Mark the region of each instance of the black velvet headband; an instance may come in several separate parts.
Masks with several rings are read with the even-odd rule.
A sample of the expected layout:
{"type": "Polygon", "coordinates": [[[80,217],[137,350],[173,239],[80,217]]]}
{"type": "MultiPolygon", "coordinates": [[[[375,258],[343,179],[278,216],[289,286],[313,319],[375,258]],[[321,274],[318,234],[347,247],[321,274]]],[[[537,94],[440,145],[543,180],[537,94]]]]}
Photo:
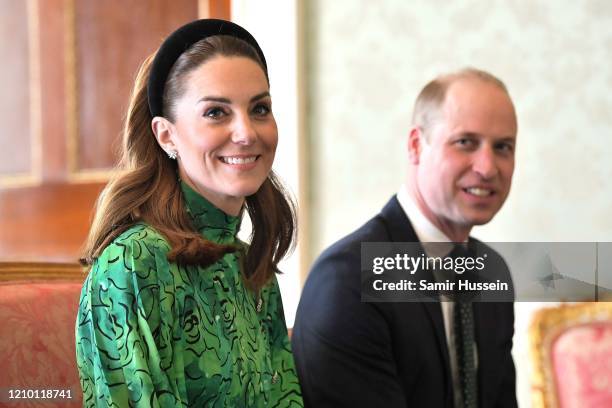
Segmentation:
{"type": "Polygon", "coordinates": [[[263,52],[253,36],[242,27],[229,21],[214,19],[201,19],[189,23],[181,27],[168,36],[160,47],[152,63],[147,85],[148,103],[152,117],[162,116],[163,106],[163,94],[166,81],[172,67],[181,54],[197,42],[205,38],[216,35],[226,35],[238,38],[250,44],[257,52],[263,64],[267,77],[267,66],[263,52]]]}

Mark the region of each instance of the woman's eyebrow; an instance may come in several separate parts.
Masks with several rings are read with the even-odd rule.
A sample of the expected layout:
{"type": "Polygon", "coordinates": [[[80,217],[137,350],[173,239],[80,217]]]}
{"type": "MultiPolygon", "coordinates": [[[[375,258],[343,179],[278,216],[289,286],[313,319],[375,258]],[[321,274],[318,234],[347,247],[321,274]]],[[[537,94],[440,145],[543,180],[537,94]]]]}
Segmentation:
{"type": "MultiPolygon", "coordinates": [[[[227,104],[231,104],[231,100],[227,98],[223,97],[215,96],[204,96],[198,100],[198,104],[199,102],[208,101],[217,102],[227,104]]],[[[249,102],[253,102],[266,97],[270,97],[270,95],[269,91],[265,91],[252,97],[249,102]]]]}
{"type": "Polygon", "coordinates": [[[254,102],[255,101],[266,97],[270,97],[270,95],[269,91],[266,91],[259,94],[258,94],[251,98],[250,102],[254,102]]]}
{"type": "Polygon", "coordinates": [[[200,102],[206,101],[210,101],[228,104],[229,104],[232,102],[228,99],[223,97],[211,96],[204,96],[198,100],[198,104],[200,102]]]}

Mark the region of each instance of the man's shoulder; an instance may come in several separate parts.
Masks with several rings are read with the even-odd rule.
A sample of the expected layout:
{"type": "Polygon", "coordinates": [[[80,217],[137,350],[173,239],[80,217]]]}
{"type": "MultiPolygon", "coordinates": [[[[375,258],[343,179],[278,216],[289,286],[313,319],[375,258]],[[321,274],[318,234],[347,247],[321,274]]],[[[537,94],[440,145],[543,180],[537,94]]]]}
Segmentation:
{"type": "Polygon", "coordinates": [[[328,273],[330,269],[336,273],[349,271],[352,273],[356,266],[358,273],[361,260],[361,249],[362,243],[371,242],[413,241],[417,239],[409,221],[394,195],[386,204],[381,211],[354,231],[337,241],[322,252],[318,257],[311,270],[311,274],[318,273],[323,270],[328,273]]]}
{"type": "Polygon", "coordinates": [[[330,246],[323,254],[327,252],[332,252],[351,250],[359,250],[361,242],[383,241],[390,240],[382,217],[380,215],[376,215],[351,233],[345,236],[330,246]]]}
{"type": "Polygon", "coordinates": [[[354,231],[340,239],[323,251],[317,261],[340,255],[345,256],[349,256],[353,255],[359,258],[362,242],[384,242],[390,240],[384,221],[380,215],[376,215],[354,231]]]}
{"type": "Polygon", "coordinates": [[[314,263],[309,274],[309,279],[312,285],[320,280],[330,283],[330,281],[337,280],[344,282],[349,277],[356,277],[360,276],[361,256],[361,251],[362,243],[371,242],[390,242],[392,239],[386,220],[381,214],[377,214],[354,231],[340,239],[323,251],[318,257],[314,263]]]}

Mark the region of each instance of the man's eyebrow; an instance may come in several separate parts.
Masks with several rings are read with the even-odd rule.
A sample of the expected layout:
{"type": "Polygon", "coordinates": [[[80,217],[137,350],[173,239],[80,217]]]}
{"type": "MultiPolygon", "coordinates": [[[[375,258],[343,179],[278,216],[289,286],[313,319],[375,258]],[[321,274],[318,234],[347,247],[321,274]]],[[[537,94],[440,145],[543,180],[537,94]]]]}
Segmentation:
{"type": "Polygon", "coordinates": [[[510,136],[505,136],[507,137],[502,137],[498,139],[496,139],[496,142],[511,143],[515,143],[516,141],[516,137],[510,136]]]}
{"type": "MultiPolygon", "coordinates": [[[[226,104],[231,104],[231,100],[227,98],[223,97],[215,96],[204,96],[198,100],[198,102],[209,101],[221,103],[226,104]]],[[[249,102],[253,102],[261,99],[266,97],[270,97],[270,95],[269,91],[265,91],[252,97],[249,102]]]]}
{"type": "MultiPolygon", "coordinates": [[[[476,132],[468,131],[462,131],[464,132],[459,132],[455,135],[453,136],[457,137],[476,138],[480,138],[482,135],[476,132]]],[[[516,137],[514,136],[504,136],[502,137],[496,138],[493,140],[497,143],[498,142],[508,142],[515,143],[516,141],[516,137]]]]}
{"type": "Polygon", "coordinates": [[[461,131],[452,135],[452,137],[471,138],[479,138],[481,135],[479,133],[470,131],[461,131]]]}

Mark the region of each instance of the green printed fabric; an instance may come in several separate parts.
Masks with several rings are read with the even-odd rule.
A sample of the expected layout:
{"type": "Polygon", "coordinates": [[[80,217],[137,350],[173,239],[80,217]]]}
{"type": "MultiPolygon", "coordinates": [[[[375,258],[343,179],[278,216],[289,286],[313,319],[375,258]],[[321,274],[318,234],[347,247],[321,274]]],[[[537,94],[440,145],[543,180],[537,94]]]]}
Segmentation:
{"type": "MultiPolygon", "coordinates": [[[[258,298],[244,287],[239,270],[238,253],[226,255],[210,267],[182,266],[168,262],[166,255],[170,248],[164,237],[147,225],[138,224],[123,233],[108,246],[94,263],[82,289],[76,325],[77,363],[84,395],[84,407],[301,407],[303,403],[286,329],[280,292],[275,278],[262,290],[258,298]]],[[[210,241],[225,244],[238,243],[236,236],[240,218],[226,215],[183,183],[182,188],[195,227],[210,241]]]]}

